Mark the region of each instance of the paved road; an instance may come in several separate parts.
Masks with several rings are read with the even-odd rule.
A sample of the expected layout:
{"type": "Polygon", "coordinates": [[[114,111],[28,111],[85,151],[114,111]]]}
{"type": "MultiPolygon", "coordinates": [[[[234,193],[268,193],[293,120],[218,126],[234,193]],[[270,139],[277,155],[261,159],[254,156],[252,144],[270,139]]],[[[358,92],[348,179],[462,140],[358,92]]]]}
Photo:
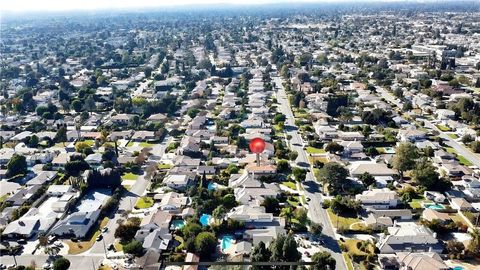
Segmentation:
{"type": "Polygon", "coordinates": [[[306,152],[303,148],[304,144],[302,137],[298,132],[294,122],[294,116],[290,107],[287,96],[280,77],[274,77],[273,80],[280,89],[277,92],[277,100],[280,104],[279,111],[286,115],[285,127],[286,125],[288,127],[286,133],[292,136],[290,143],[290,148],[298,153],[296,163],[302,167],[308,167],[309,171],[303,184],[305,191],[305,195],[308,200],[308,213],[311,220],[316,223],[323,225],[323,230],[325,246],[324,247],[329,250],[336,262],[336,269],[341,270],[346,270],[347,268],[337,241],[336,239],[335,232],[325,209],[321,208],[322,197],[319,184],[316,180],[312,172],[313,171],[306,152]]]}
{"type": "MultiPolygon", "coordinates": [[[[463,156],[474,164],[475,166],[480,167],[480,155],[474,153],[469,149],[452,138],[446,133],[437,128],[431,121],[425,119],[423,121],[426,127],[438,132],[440,137],[444,140],[447,145],[455,149],[459,154],[463,156]]],[[[396,99],[391,93],[380,87],[376,87],[377,92],[386,100],[391,103],[396,105],[400,108],[404,107],[403,106],[402,102],[396,99]]]]}
{"type": "MultiPolygon", "coordinates": [[[[86,256],[68,255],[63,256],[68,259],[71,263],[70,270],[91,270],[89,269],[97,270],[100,266],[101,262],[103,261],[104,257],[103,255],[92,255],[86,256]]],[[[45,255],[26,255],[16,256],[17,265],[30,266],[34,262],[37,269],[42,268],[43,264],[47,261],[49,255],[45,255]]],[[[5,265],[15,265],[13,256],[0,256],[0,262],[5,265]]]]}

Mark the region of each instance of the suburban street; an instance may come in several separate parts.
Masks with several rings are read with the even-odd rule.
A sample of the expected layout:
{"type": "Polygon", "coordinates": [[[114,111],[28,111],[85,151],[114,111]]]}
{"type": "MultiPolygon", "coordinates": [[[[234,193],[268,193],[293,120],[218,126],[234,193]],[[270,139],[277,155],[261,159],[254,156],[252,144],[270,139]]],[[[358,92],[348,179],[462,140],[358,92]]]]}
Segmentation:
{"type": "MultiPolygon", "coordinates": [[[[97,270],[104,258],[104,255],[97,255],[91,254],[87,256],[85,255],[66,255],[62,256],[69,260],[71,264],[69,269],[88,270],[97,270]]],[[[16,256],[14,261],[13,256],[1,256],[1,263],[5,265],[14,265],[16,259],[17,265],[31,266],[34,263],[37,269],[42,268],[43,264],[47,261],[48,257],[49,256],[44,254],[32,255],[25,254],[20,256],[16,256]]]]}
{"type": "MultiPolygon", "coordinates": [[[[439,133],[439,136],[444,140],[446,144],[454,149],[459,154],[463,156],[474,164],[475,166],[480,167],[480,155],[474,153],[463,145],[459,143],[454,139],[452,138],[446,133],[440,130],[435,124],[425,118],[423,121],[426,127],[435,131],[439,133]]],[[[390,93],[382,87],[376,87],[376,91],[380,94],[382,98],[393,104],[394,104],[400,108],[404,105],[398,100],[390,93]]]]}
{"type": "Polygon", "coordinates": [[[308,198],[308,210],[309,218],[314,222],[318,224],[322,224],[325,244],[325,248],[329,250],[336,261],[336,269],[342,270],[347,268],[337,241],[333,227],[326,211],[326,210],[321,207],[322,197],[320,190],[320,186],[312,172],[312,168],[306,152],[303,147],[304,146],[304,142],[295,125],[295,120],[284,88],[280,77],[274,77],[273,80],[279,89],[277,92],[277,100],[280,106],[278,111],[286,115],[285,126],[289,126],[286,132],[287,135],[291,135],[290,145],[291,149],[297,152],[298,156],[295,162],[302,167],[308,167],[308,171],[303,186],[305,190],[305,197],[308,198]]]}

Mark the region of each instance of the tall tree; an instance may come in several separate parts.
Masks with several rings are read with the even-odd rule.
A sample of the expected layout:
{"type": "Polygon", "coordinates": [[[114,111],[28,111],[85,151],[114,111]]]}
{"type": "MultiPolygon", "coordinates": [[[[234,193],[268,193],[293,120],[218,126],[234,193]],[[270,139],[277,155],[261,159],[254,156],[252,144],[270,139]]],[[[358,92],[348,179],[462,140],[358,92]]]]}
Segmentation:
{"type": "Polygon", "coordinates": [[[416,165],[413,171],[412,172],[413,179],[418,183],[428,188],[432,187],[439,179],[439,175],[435,168],[430,161],[426,158],[422,158],[416,165]]]}
{"type": "Polygon", "coordinates": [[[335,162],[331,162],[324,165],[324,166],[320,171],[319,175],[320,179],[323,183],[328,185],[329,192],[337,192],[343,190],[344,186],[347,182],[347,177],[349,174],[348,170],[344,168],[341,164],[335,162]]]}
{"type": "Polygon", "coordinates": [[[313,268],[316,270],[334,270],[336,267],[336,260],[332,257],[330,253],[326,251],[322,251],[324,252],[319,252],[315,253],[312,257],[312,262],[316,262],[313,268]]]}
{"type": "MultiPolygon", "coordinates": [[[[254,262],[267,262],[270,260],[271,254],[270,250],[266,248],[266,244],[262,241],[260,242],[259,242],[257,246],[255,246],[252,252],[251,257],[251,261],[254,262]]],[[[266,265],[266,266],[253,265],[252,268],[254,270],[267,270],[271,269],[271,266],[266,265]]]]}
{"type": "Polygon", "coordinates": [[[12,157],[7,164],[7,175],[8,177],[12,177],[18,175],[27,173],[27,166],[26,157],[22,155],[15,154],[14,153],[12,157]]]}
{"type": "Polygon", "coordinates": [[[396,150],[396,154],[393,160],[393,166],[399,173],[402,178],[405,171],[413,169],[415,165],[415,160],[419,157],[417,149],[412,143],[408,142],[404,142],[399,145],[396,150]]]}

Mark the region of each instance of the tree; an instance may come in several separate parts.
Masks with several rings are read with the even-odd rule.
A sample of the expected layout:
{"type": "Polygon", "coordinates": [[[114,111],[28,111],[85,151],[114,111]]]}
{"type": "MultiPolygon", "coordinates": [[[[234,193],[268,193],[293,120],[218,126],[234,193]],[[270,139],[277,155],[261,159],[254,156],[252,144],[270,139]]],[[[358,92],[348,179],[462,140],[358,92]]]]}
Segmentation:
{"type": "Polygon", "coordinates": [[[335,153],[335,154],[343,152],[344,148],[344,147],[336,142],[331,142],[327,144],[325,148],[326,151],[331,153],[335,153]]]}
{"type": "Polygon", "coordinates": [[[315,223],[311,223],[309,227],[309,231],[314,237],[318,237],[321,236],[323,230],[323,226],[320,224],[315,223]]]}
{"type": "Polygon", "coordinates": [[[76,152],[85,154],[86,155],[93,153],[93,151],[89,143],[85,142],[77,142],[75,145],[76,152]]]}
{"type": "Polygon", "coordinates": [[[197,223],[192,221],[187,221],[183,228],[182,227],[182,232],[185,237],[185,238],[189,238],[194,237],[199,234],[202,230],[201,226],[197,223]]]}
{"type": "Polygon", "coordinates": [[[56,270],[65,270],[69,269],[70,265],[70,261],[67,259],[63,257],[60,257],[55,260],[53,264],[53,269],[56,270]]]}
{"type": "Polygon", "coordinates": [[[315,264],[313,268],[316,270],[334,270],[336,267],[336,260],[332,257],[330,253],[326,251],[322,251],[324,252],[319,252],[315,253],[312,257],[312,261],[316,263],[315,264]]]}
{"type": "Polygon", "coordinates": [[[293,212],[291,207],[284,207],[286,208],[282,208],[281,211],[280,216],[285,218],[288,221],[286,222],[290,222],[290,221],[294,216],[293,212]]]}
{"type": "Polygon", "coordinates": [[[341,164],[335,162],[331,162],[324,165],[323,169],[320,169],[319,176],[320,180],[325,184],[328,184],[328,190],[331,192],[337,192],[342,189],[343,191],[343,187],[347,182],[347,178],[349,174],[348,170],[344,168],[341,164]]]}
{"type": "Polygon", "coordinates": [[[359,180],[361,180],[365,187],[368,187],[372,185],[377,182],[376,181],[375,178],[368,172],[364,172],[363,174],[359,176],[359,180]]]}
{"type": "MultiPolygon", "coordinates": [[[[271,254],[270,250],[267,249],[265,243],[262,241],[260,241],[257,246],[255,246],[252,252],[251,257],[251,261],[254,262],[267,262],[270,260],[271,254]]],[[[267,270],[271,269],[271,267],[267,265],[268,266],[262,266],[254,265],[253,264],[252,269],[257,270],[267,270]]]]}
{"type": "Polygon", "coordinates": [[[132,241],[125,245],[123,245],[123,251],[128,254],[132,254],[136,256],[141,256],[143,252],[143,250],[142,243],[136,240],[132,240],[132,241]]]}
{"type": "Polygon", "coordinates": [[[465,251],[465,247],[463,243],[455,240],[451,240],[447,242],[446,248],[449,255],[451,259],[462,259],[464,251],[465,251]]]}
{"type": "Polygon", "coordinates": [[[283,245],[282,250],[283,256],[283,260],[287,262],[296,262],[300,260],[301,259],[301,255],[299,251],[298,252],[298,247],[293,235],[289,234],[286,238],[283,245]]]}
{"type": "Polygon", "coordinates": [[[83,105],[81,101],[77,99],[76,98],[73,102],[72,100],[71,108],[76,112],[80,112],[82,109],[83,105]]]}
{"type": "Polygon", "coordinates": [[[277,213],[279,206],[279,200],[273,197],[266,197],[262,203],[261,205],[264,207],[265,207],[265,212],[270,213],[277,213]]]}
{"type": "Polygon", "coordinates": [[[427,189],[432,187],[439,179],[439,175],[435,168],[430,161],[426,158],[422,158],[416,165],[412,173],[413,178],[417,183],[426,187],[427,189]]]}
{"type": "Polygon", "coordinates": [[[303,182],[306,178],[307,171],[304,169],[298,167],[294,167],[292,171],[293,174],[296,181],[301,182],[303,182]]]}
{"type": "Polygon", "coordinates": [[[469,233],[472,239],[470,241],[467,247],[468,252],[474,256],[475,257],[476,257],[480,256],[480,229],[476,228],[470,230],[469,233]]]}
{"type": "Polygon", "coordinates": [[[222,205],[219,205],[213,210],[212,215],[216,220],[222,220],[225,216],[227,212],[226,208],[222,205]]]}
{"type": "Polygon", "coordinates": [[[293,161],[297,159],[296,158],[298,157],[298,152],[294,151],[290,151],[290,153],[288,155],[289,160],[293,161]]]}
{"type": "Polygon", "coordinates": [[[119,225],[115,231],[114,235],[116,238],[120,238],[123,242],[129,242],[133,239],[134,239],[136,233],[140,228],[139,224],[136,223],[136,222],[128,221],[119,225]]]}
{"type": "Polygon", "coordinates": [[[15,153],[12,157],[7,164],[7,177],[11,177],[22,174],[26,174],[28,170],[27,167],[26,157],[15,153]]]}
{"type": "Polygon", "coordinates": [[[280,173],[287,173],[291,171],[291,167],[288,161],[283,159],[281,159],[277,161],[277,172],[280,173]]]}
{"type": "Polygon", "coordinates": [[[304,208],[298,207],[300,208],[295,209],[294,214],[295,219],[299,221],[300,224],[305,225],[309,222],[306,209],[304,208]]]}
{"type": "Polygon", "coordinates": [[[213,253],[214,255],[216,247],[217,243],[217,240],[214,234],[210,232],[200,232],[195,238],[195,243],[194,241],[196,253],[197,252],[202,257],[210,257],[213,253]]]}
{"type": "Polygon", "coordinates": [[[480,153],[480,141],[474,141],[476,142],[472,142],[470,145],[470,147],[474,153],[480,153]]]}
{"type": "Polygon", "coordinates": [[[283,235],[277,235],[277,238],[272,240],[269,246],[269,250],[271,254],[270,262],[271,261],[279,262],[283,261],[283,247],[285,240],[285,235],[281,234],[283,235]]]}
{"type": "Polygon", "coordinates": [[[90,167],[88,163],[80,156],[75,156],[75,158],[72,157],[70,161],[68,161],[65,165],[65,170],[69,176],[77,176],[82,172],[89,169],[90,167]]]}
{"type": "Polygon", "coordinates": [[[393,160],[393,166],[399,173],[402,178],[403,178],[403,174],[405,171],[413,169],[415,165],[415,161],[418,157],[418,153],[417,149],[413,144],[409,142],[404,142],[406,143],[402,143],[397,147],[396,152],[396,154],[393,160]]]}
{"type": "Polygon", "coordinates": [[[60,127],[55,136],[54,139],[55,142],[62,142],[65,147],[65,142],[68,140],[67,135],[67,131],[66,127],[62,126],[63,127],[60,127]]]}

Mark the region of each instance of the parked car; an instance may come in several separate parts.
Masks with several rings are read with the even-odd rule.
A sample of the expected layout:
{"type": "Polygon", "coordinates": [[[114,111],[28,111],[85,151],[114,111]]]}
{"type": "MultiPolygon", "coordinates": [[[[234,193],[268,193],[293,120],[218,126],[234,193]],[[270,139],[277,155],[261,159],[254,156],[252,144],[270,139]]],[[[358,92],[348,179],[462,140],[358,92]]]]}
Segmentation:
{"type": "Polygon", "coordinates": [[[103,234],[102,236],[101,234],[97,236],[96,241],[99,241],[103,239],[103,234]]]}
{"type": "Polygon", "coordinates": [[[101,232],[104,233],[108,231],[108,227],[103,227],[105,228],[102,228],[101,232]]]}

